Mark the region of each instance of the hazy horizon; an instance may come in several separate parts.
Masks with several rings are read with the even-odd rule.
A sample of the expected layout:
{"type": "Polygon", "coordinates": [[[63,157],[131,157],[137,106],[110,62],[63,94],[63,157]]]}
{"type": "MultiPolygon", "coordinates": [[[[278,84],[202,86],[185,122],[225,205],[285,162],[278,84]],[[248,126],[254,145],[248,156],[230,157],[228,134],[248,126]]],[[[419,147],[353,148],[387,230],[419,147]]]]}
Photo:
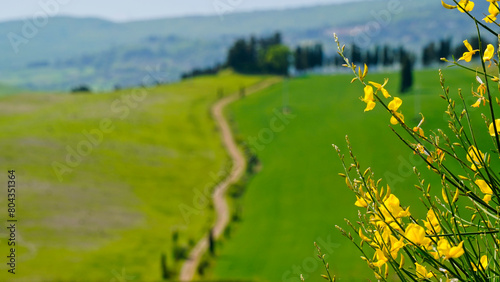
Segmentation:
{"type": "Polygon", "coordinates": [[[184,2],[170,3],[163,0],[150,0],[146,2],[124,2],[116,0],[109,0],[104,3],[94,0],[83,1],[77,2],[73,0],[24,0],[22,6],[15,2],[10,2],[4,3],[4,9],[0,10],[0,22],[13,21],[17,20],[32,19],[43,14],[49,14],[49,16],[62,16],[83,18],[87,17],[100,18],[106,20],[117,22],[124,22],[137,21],[161,18],[171,18],[188,16],[213,15],[224,15],[232,13],[294,8],[359,1],[360,0],[290,0],[286,1],[282,0],[274,1],[256,0],[252,1],[202,0],[193,0],[184,2]]]}

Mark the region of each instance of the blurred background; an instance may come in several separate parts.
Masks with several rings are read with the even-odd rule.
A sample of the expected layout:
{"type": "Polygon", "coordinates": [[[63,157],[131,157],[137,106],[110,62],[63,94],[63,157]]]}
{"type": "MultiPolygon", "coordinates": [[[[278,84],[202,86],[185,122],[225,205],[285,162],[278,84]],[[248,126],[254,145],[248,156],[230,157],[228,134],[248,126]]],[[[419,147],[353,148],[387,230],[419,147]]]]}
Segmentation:
{"type": "MultiPolygon", "coordinates": [[[[468,90],[474,81],[457,69],[449,69],[439,58],[459,58],[466,49],[461,42],[467,38],[476,50],[478,43],[475,24],[457,10],[445,10],[438,0],[405,1],[399,0],[247,1],[243,0],[133,1],[26,0],[4,3],[0,13],[0,169],[0,177],[7,182],[8,170],[16,170],[16,275],[8,272],[11,266],[1,263],[0,281],[177,281],[191,250],[201,239],[210,237],[210,250],[203,254],[194,270],[193,281],[299,281],[300,273],[309,281],[320,281],[322,270],[313,242],[319,243],[339,281],[367,281],[375,278],[353,244],[341,235],[334,225],[348,229],[343,218],[357,219],[356,199],[338,175],[343,169],[332,142],[345,150],[345,135],[349,135],[355,151],[365,168],[371,167],[416,215],[424,211],[419,204],[412,167],[426,168],[391,132],[388,126],[389,116],[380,109],[363,115],[362,87],[354,84],[337,51],[333,33],[346,45],[346,54],[355,64],[368,64],[372,80],[381,83],[389,77],[388,90],[392,95],[406,95],[404,109],[408,122],[418,123],[424,111],[428,129],[446,128],[437,69],[452,75],[451,83],[468,90]],[[234,161],[221,140],[220,124],[213,117],[211,109],[219,100],[234,95],[238,98],[224,109],[235,139],[246,160],[246,174],[226,191],[230,222],[220,237],[208,236],[217,217],[212,200],[213,189],[229,175],[234,161]]],[[[0,254],[9,255],[8,232],[2,227],[0,254]]],[[[477,2],[473,14],[481,20],[487,11],[488,1],[477,2]]],[[[0,197],[7,227],[7,190],[0,197]]],[[[491,44],[497,39],[485,37],[491,44]]],[[[471,95],[466,102],[476,102],[471,95]]]]}

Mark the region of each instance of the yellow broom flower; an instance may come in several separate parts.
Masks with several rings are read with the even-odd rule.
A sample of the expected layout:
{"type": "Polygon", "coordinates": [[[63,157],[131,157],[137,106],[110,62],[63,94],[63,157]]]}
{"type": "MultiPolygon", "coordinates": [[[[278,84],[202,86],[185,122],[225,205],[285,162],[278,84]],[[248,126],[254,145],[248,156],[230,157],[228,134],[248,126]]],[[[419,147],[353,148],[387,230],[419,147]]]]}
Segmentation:
{"type": "Polygon", "coordinates": [[[498,134],[500,135],[500,119],[496,119],[495,122],[495,126],[492,122],[489,127],[489,132],[492,137],[494,137],[496,135],[495,132],[495,127],[496,125],[497,133],[498,134]]]}
{"type": "Polygon", "coordinates": [[[458,258],[464,254],[463,243],[463,241],[458,244],[460,245],[454,246],[453,246],[449,243],[447,239],[441,239],[438,243],[437,248],[441,255],[444,255],[445,259],[456,258],[458,258]]]}
{"type": "Polygon", "coordinates": [[[468,51],[467,51],[463,53],[462,57],[459,58],[458,61],[463,60],[467,62],[470,62],[472,57],[475,53],[479,51],[478,49],[473,50],[473,49],[468,40],[464,40],[463,42],[468,51]]]}

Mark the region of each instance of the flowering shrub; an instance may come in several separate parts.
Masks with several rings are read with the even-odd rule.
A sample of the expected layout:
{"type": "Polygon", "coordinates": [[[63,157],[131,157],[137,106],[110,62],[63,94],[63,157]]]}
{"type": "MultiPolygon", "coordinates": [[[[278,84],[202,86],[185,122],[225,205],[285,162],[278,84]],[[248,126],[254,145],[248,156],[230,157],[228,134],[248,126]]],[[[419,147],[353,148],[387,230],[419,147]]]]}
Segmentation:
{"type": "MultiPolygon", "coordinates": [[[[345,61],[345,66],[353,71],[354,77],[351,83],[360,82],[363,88],[363,95],[360,99],[365,105],[364,112],[381,106],[389,114],[392,127],[398,126],[402,130],[393,128],[393,132],[424,161],[428,169],[440,176],[441,186],[439,195],[431,195],[431,185],[426,182],[415,167],[414,172],[418,178],[417,188],[424,194],[421,200],[427,210],[426,218],[415,218],[407,204],[401,202],[391,191],[391,187],[382,185],[382,179],[377,179],[372,169],[362,170],[353,153],[347,137],[347,142],[351,163],[347,164],[338,147],[334,145],[342,161],[345,171],[341,174],[347,186],[355,195],[354,205],[360,208],[359,219],[355,223],[345,220],[353,231],[349,232],[337,226],[340,231],[355,244],[362,254],[362,258],[373,271],[377,279],[384,280],[396,276],[402,281],[432,280],[437,281],[500,281],[499,248],[499,236],[500,217],[499,200],[500,186],[499,169],[490,163],[491,158],[500,158],[500,119],[496,118],[500,102],[498,98],[493,99],[492,85],[496,84],[500,90],[498,74],[499,65],[495,57],[495,47],[490,44],[483,46],[481,42],[481,29],[500,37],[488,25],[498,25],[496,18],[500,11],[497,0],[487,0],[490,4],[486,17],[479,20],[469,13],[474,9],[474,2],[466,0],[454,1],[454,5],[441,2],[446,9],[455,9],[471,18],[476,25],[479,39],[479,49],[474,50],[467,40],[463,42],[467,50],[458,60],[444,61],[471,71],[471,82],[479,85],[470,94],[478,99],[473,105],[467,105],[460,89],[457,101],[452,99],[442,74],[439,70],[442,97],[447,103],[448,126],[454,136],[448,136],[444,131],[426,132],[423,113],[419,124],[410,125],[400,109],[404,101],[400,98],[392,96],[385,88],[389,81],[379,82],[369,81],[368,66],[357,67],[344,56],[344,48],[335,34],[339,53],[345,61]],[[469,115],[470,107],[481,109],[486,126],[482,127],[474,126],[469,115]],[[476,134],[490,134],[494,149],[477,142],[476,134]],[[481,65],[475,69],[468,65],[474,56],[481,56],[481,65]],[[462,103],[464,110],[458,110],[455,103],[462,103]]],[[[325,264],[328,273],[322,277],[330,281],[335,280],[325,264]]]]}

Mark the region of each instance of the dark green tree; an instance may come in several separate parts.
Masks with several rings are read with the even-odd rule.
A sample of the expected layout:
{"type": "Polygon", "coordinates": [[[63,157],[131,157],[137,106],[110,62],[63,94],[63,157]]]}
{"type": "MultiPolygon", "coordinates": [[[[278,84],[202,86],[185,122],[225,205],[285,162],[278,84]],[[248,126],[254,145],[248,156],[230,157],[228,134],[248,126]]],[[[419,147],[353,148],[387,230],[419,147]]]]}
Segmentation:
{"type": "Polygon", "coordinates": [[[294,56],[295,68],[300,71],[300,70],[304,70],[308,68],[307,56],[304,54],[306,54],[306,50],[300,46],[298,46],[295,51],[294,56]]]}
{"type": "Polygon", "coordinates": [[[432,42],[424,46],[422,53],[422,62],[424,66],[428,66],[434,63],[438,62],[439,59],[437,55],[435,46],[434,42],[432,42]]]}
{"type": "Polygon", "coordinates": [[[227,60],[227,64],[235,70],[235,71],[245,73],[250,73],[255,71],[257,67],[256,56],[256,52],[255,48],[252,44],[252,40],[248,43],[243,39],[238,39],[229,50],[227,60]]]}
{"type": "Polygon", "coordinates": [[[304,70],[313,68],[318,66],[322,66],[324,58],[323,50],[323,46],[318,43],[318,44],[302,46],[298,46],[295,51],[294,56],[295,62],[295,66],[297,70],[304,70]]]}
{"type": "Polygon", "coordinates": [[[209,232],[209,251],[212,256],[216,255],[215,254],[215,242],[213,233],[213,229],[212,228],[209,232]]]}
{"type": "Polygon", "coordinates": [[[351,46],[351,58],[353,63],[357,64],[362,63],[362,59],[361,50],[354,42],[351,46]]]}
{"type": "Polygon", "coordinates": [[[161,256],[161,266],[162,276],[163,280],[166,280],[170,278],[170,273],[167,266],[167,258],[165,253],[162,253],[161,256]]]}
{"type": "Polygon", "coordinates": [[[400,54],[401,74],[401,78],[400,93],[404,93],[408,92],[411,88],[413,84],[413,66],[414,60],[412,55],[407,52],[403,49],[402,48],[400,54]]]}
{"type": "Polygon", "coordinates": [[[440,60],[440,58],[449,58],[451,54],[451,38],[446,38],[448,39],[444,39],[440,40],[439,47],[439,48],[437,51],[437,59],[440,60]]]}
{"type": "Polygon", "coordinates": [[[394,54],[392,49],[387,45],[386,44],[383,48],[382,55],[382,61],[381,63],[385,66],[389,66],[394,64],[394,54]]]}
{"type": "Polygon", "coordinates": [[[266,71],[273,74],[284,75],[288,75],[289,61],[290,51],[288,47],[283,45],[277,45],[270,47],[267,51],[265,55],[264,63],[266,71]]]}

